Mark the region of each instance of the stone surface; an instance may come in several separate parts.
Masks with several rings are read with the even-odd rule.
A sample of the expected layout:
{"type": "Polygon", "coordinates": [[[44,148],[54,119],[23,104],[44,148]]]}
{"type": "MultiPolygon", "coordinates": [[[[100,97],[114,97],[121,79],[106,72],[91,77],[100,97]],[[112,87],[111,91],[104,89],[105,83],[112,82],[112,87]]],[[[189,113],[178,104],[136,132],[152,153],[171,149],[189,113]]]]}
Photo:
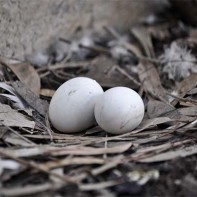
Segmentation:
{"type": "Polygon", "coordinates": [[[135,23],[143,17],[152,13],[161,1],[155,0],[150,1],[144,0],[139,1],[135,0],[131,1],[127,0],[122,1],[120,0],[46,0],[0,0],[0,55],[23,59],[24,55],[30,52],[34,49],[38,49],[46,46],[51,38],[60,36],[65,37],[69,37],[78,26],[86,27],[91,25],[94,26],[100,26],[104,24],[114,26],[122,30],[128,29],[131,25],[135,23]]]}

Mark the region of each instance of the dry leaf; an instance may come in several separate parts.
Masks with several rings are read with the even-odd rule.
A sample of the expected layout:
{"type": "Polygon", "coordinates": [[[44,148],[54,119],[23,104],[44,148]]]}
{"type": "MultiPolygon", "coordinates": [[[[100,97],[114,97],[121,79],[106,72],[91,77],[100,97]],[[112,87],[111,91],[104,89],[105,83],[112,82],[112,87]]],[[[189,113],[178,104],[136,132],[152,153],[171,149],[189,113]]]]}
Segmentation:
{"type": "MultiPolygon", "coordinates": [[[[46,151],[44,150],[46,150],[45,146],[43,147],[30,147],[20,148],[12,150],[13,149],[8,149],[4,150],[5,153],[9,155],[11,155],[15,157],[28,157],[37,156],[45,153],[46,151]]],[[[52,148],[56,148],[55,147],[52,147],[48,149],[51,150],[52,148]]],[[[4,149],[0,149],[2,152],[3,150],[4,149]]]]}
{"type": "Polygon", "coordinates": [[[20,164],[18,162],[11,160],[4,160],[0,159],[0,175],[3,173],[4,169],[14,170],[18,170],[16,169],[20,168],[20,164]]]}
{"type": "Polygon", "coordinates": [[[147,111],[149,118],[154,118],[165,114],[166,113],[171,111],[175,109],[174,107],[167,104],[161,101],[154,100],[150,100],[148,103],[147,107],[147,111]]]}
{"type": "Polygon", "coordinates": [[[39,164],[40,168],[48,170],[61,167],[65,166],[74,165],[82,165],[99,164],[103,164],[105,163],[104,159],[102,159],[91,157],[76,157],[70,158],[71,157],[63,159],[62,159],[55,161],[46,162],[43,164],[39,164]]]}
{"type": "MultiPolygon", "coordinates": [[[[149,61],[141,59],[138,65],[138,75],[140,80],[143,85],[144,90],[148,93],[155,97],[160,99],[161,100],[167,100],[166,92],[161,83],[159,74],[158,74],[157,70],[153,64],[149,61]]],[[[143,49],[146,54],[146,56],[150,58],[154,58],[155,56],[151,39],[150,34],[145,28],[139,27],[135,27],[131,29],[131,33],[136,37],[143,48],[143,49]]],[[[139,56],[142,54],[137,54],[135,55],[139,56]]]]}
{"type": "Polygon", "coordinates": [[[184,148],[172,151],[170,151],[163,153],[155,155],[154,156],[139,160],[137,161],[142,162],[148,163],[151,162],[159,162],[173,159],[179,157],[186,157],[197,153],[197,145],[192,145],[194,146],[184,147],[184,148]]]}
{"type": "Polygon", "coordinates": [[[3,137],[3,140],[8,143],[13,145],[25,147],[29,147],[29,146],[31,147],[33,143],[28,139],[21,135],[20,134],[16,135],[16,134],[11,132],[7,132],[3,137]]]}
{"type": "Polygon", "coordinates": [[[147,31],[148,30],[142,27],[134,27],[131,29],[131,33],[137,38],[144,50],[147,56],[151,58],[154,58],[155,56],[154,52],[151,38],[150,33],[147,31]]]}
{"type": "Polygon", "coordinates": [[[26,157],[37,156],[43,154],[51,155],[55,156],[68,155],[94,155],[111,154],[115,154],[122,153],[126,151],[131,147],[132,143],[126,143],[108,148],[101,148],[85,147],[73,146],[63,147],[65,148],[60,147],[46,146],[39,147],[19,148],[15,150],[11,150],[7,149],[6,152],[7,154],[11,154],[15,156],[16,157],[26,157]]]}
{"type": "Polygon", "coordinates": [[[161,83],[159,75],[154,65],[151,63],[145,60],[141,60],[139,64],[138,65],[138,75],[140,80],[143,85],[144,90],[148,93],[157,98],[161,100],[163,100],[167,101],[168,99],[166,92],[161,83]]]}
{"type": "Polygon", "coordinates": [[[40,78],[37,72],[33,66],[32,66],[28,63],[19,63],[17,64],[7,64],[7,68],[8,66],[14,73],[22,83],[23,83],[33,92],[37,95],[39,95],[40,91],[40,86],[41,86],[40,82],[40,78]]]}
{"type": "MultiPolygon", "coordinates": [[[[108,163],[102,165],[96,168],[94,168],[91,170],[91,174],[95,176],[96,176],[105,172],[106,171],[110,170],[110,169],[114,168],[121,163],[122,163],[122,159],[124,158],[123,155],[119,155],[121,156],[117,156],[112,160],[108,163]]],[[[88,177],[89,173],[85,172],[81,172],[83,173],[77,174],[78,175],[74,176],[74,180],[78,181],[76,182],[81,181],[88,177]]]]}
{"type": "Polygon", "coordinates": [[[187,93],[189,95],[197,94],[197,88],[194,88],[187,93]]]}
{"type": "Polygon", "coordinates": [[[0,94],[0,95],[5,97],[9,99],[13,102],[14,107],[21,109],[25,109],[27,107],[26,104],[22,98],[21,99],[19,95],[17,95],[17,94],[13,87],[10,86],[3,82],[0,82],[0,88],[1,88],[9,92],[11,94],[0,94]]]}
{"type": "Polygon", "coordinates": [[[100,190],[110,187],[117,185],[123,182],[124,181],[116,180],[112,180],[114,181],[109,181],[96,183],[88,184],[80,184],[79,188],[80,188],[81,191],[89,191],[100,190]]]}
{"type": "Polygon", "coordinates": [[[61,155],[92,155],[109,154],[122,153],[126,151],[131,147],[132,143],[126,143],[121,145],[108,148],[109,147],[104,148],[100,148],[86,147],[77,147],[79,146],[74,147],[70,147],[55,149],[50,151],[51,154],[54,155],[58,156],[61,155]]]}
{"type": "Polygon", "coordinates": [[[5,188],[6,189],[1,189],[1,194],[3,194],[5,196],[15,197],[18,196],[25,196],[29,195],[38,194],[41,192],[43,192],[47,190],[51,190],[52,186],[53,187],[51,183],[43,183],[45,184],[33,185],[28,185],[24,187],[25,186],[21,187],[18,187],[9,189],[5,188]]]}
{"type": "Polygon", "coordinates": [[[165,116],[170,118],[174,120],[176,120],[180,122],[192,122],[195,118],[194,117],[186,116],[181,114],[178,109],[171,111],[165,114],[165,116]]]}
{"type": "Polygon", "coordinates": [[[22,114],[13,109],[9,106],[8,105],[0,104],[0,125],[3,126],[3,125],[13,127],[25,127],[32,128],[32,130],[35,126],[35,122],[27,119],[27,117],[26,117],[22,114]]]}
{"type": "Polygon", "coordinates": [[[13,86],[18,95],[24,99],[29,106],[30,106],[40,114],[44,116],[45,116],[48,110],[48,105],[49,105],[47,101],[41,99],[34,93],[29,89],[22,83],[19,81],[17,81],[13,83],[13,86]]]}
{"type": "Polygon", "coordinates": [[[157,117],[159,118],[155,118],[142,121],[142,122],[139,129],[132,131],[133,134],[137,133],[153,126],[155,126],[161,124],[172,122],[173,120],[167,117],[157,117]]]}
{"type": "MultiPolygon", "coordinates": [[[[190,75],[190,76],[186,78],[177,85],[177,89],[174,92],[180,97],[184,97],[187,93],[188,92],[190,91],[197,86],[197,74],[194,74],[190,75]]],[[[171,103],[174,107],[179,101],[179,99],[174,99],[171,103]]]]}
{"type": "Polygon", "coordinates": [[[138,88],[137,87],[130,79],[126,77],[118,71],[115,69],[116,63],[116,62],[109,58],[104,56],[100,56],[100,57],[94,59],[88,67],[89,70],[85,76],[88,77],[95,79],[96,81],[104,87],[108,87],[121,86],[131,87],[134,89],[138,88]]]}
{"type": "Polygon", "coordinates": [[[55,91],[50,89],[41,89],[40,94],[40,95],[48,97],[52,97],[54,95],[55,91]]]}

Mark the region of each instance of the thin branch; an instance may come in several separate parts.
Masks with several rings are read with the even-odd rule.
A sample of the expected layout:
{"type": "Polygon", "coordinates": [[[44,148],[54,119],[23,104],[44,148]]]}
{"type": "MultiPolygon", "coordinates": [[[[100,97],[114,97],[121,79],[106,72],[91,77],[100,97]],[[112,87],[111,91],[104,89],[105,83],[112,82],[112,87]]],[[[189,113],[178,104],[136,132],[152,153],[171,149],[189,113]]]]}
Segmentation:
{"type": "Polygon", "coordinates": [[[71,184],[77,184],[76,181],[75,181],[70,177],[66,176],[62,176],[56,173],[48,171],[48,170],[43,167],[41,167],[35,163],[33,162],[29,162],[16,157],[12,155],[8,154],[5,152],[1,150],[0,151],[0,155],[4,156],[5,157],[9,158],[16,161],[17,162],[27,167],[29,167],[37,170],[44,173],[55,177],[63,181],[68,184],[68,183],[71,184]]]}

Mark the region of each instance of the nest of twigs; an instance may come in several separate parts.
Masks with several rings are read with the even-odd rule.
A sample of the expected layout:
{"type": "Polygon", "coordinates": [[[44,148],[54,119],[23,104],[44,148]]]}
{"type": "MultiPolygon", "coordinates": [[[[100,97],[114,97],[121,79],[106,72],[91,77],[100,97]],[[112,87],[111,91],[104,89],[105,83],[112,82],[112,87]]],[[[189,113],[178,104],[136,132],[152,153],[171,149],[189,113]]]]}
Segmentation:
{"type": "Polygon", "coordinates": [[[174,21],[169,23],[164,22],[157,25],[143,25],[131,28],[127,35],[119,35],[114,29],[106,27],[100,32],[77,32],[75,36],[69,39],[59,38],[49,45],[45,51],[37,51],[26,56],[26,62],[1,57],[1,98],[0,118],[1,122],[0,143],[0,193],[4,196],[90,196],[144,195],[148,196],[157,195],[163,196],[168,195],[174,195],[178,192],[187,192],[189,186],[197,184],[195,177],[190,174],[195,167],[191,163],[197,159],[191,156],[197,153],[196,137],[197,121],[197,89],[196,58],[195,60],[197,38],[194,30],[174,21]],[[86,131],[75,134],[63,134],[54,129],[48,119],[47,111],[50,100],[55,90],[65,81],[76,76],[86,76],[97,80],[105,90],[117,86],[127,86],[137,91],[142,97],[146,108],[144,120],[137,129],[122,135],[109,135],[96,125],[86,131]],[[172,46],[173,41],[178,49],[172,46]],[[187,156],[188,160],[180,159],[187,156]],[[177,54],[171,57],[170,53],[177,54]],[[168,48],[167,53],[163,48],[168,48]],[[186,170],[187,165],[191,166],[186,170]],[[181,62],[179,67],[177,62],[181,62]],[[182,161],[182,165],[178,165],[182,161]]]}

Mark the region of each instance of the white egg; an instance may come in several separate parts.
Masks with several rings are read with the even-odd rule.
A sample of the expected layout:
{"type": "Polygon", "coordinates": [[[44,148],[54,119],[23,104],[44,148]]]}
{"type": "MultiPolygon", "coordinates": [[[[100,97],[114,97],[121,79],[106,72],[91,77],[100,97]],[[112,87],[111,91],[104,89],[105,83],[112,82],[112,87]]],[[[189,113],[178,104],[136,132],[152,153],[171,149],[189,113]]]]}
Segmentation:
{"type": "Polygon", "coordinates": [[[51,100],[49,107],[49,118],[53,126],[58,130],[62,132],[69,133],[79,132],[84,130],[92,126],[95,122],[94,113],[94,109],[95,103],[98,97],[103,94],[103,90],[101,86],[94,80],[89,78],[83,77],[78,77],[67,81],[58,88],[51,100]]]}
{"type": "Polygon", "coordinates": [[[114,134],[121,134],[132,131],[134,129],[140,124],[143,118],[144,114],[144,104],[141,98],[138,93],[131,89],[124,87],[116,87],[108,90],[102,95],[100,96],[99,97],[95,105],[95,109],[94,111],[96,120],[98,124],[101,128],[107,132],[114,134]]]}

